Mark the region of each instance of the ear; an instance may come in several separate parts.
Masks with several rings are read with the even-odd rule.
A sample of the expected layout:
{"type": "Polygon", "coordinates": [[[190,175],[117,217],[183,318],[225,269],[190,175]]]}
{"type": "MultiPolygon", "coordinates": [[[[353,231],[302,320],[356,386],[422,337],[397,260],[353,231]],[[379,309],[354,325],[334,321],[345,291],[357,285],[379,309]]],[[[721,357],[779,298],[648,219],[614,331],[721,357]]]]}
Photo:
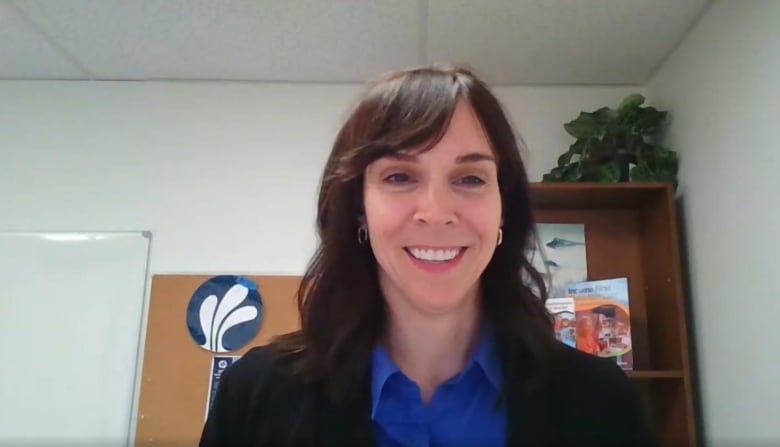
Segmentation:
{"type": "Polygon", "coordinates": [[[367,224],[366,216],[364,215],[360,215],[359,217],[358,215],[358,220],[359,226],[366,226],[367,224]]]}

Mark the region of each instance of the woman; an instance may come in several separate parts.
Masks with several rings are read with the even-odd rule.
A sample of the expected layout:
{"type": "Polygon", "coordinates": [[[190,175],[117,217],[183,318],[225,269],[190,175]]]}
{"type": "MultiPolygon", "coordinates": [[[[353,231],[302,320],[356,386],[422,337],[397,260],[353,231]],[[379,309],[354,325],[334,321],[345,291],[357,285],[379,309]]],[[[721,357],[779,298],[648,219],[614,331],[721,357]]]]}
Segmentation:
{"type": "Polygon", "coordinates": [[[462,68],[430,67],[395,72],[371,83],[339,132],[326,165],[319,194],[317,224],[321,243],[305,274],[298,293],[302,330],[278,338],[269,346],[254,348],[225,373],[202,435],[201,446],[354,445],[398,446],[515,445],[642,445],[651,443],[640,401],[630,382],[614,363],[570,349],[556,341],[552,321],[535,289],[545,294],[543,280],[527,259],[534,231],[528,181],[512,127],[489,88],[471,72],[462,68]]]}

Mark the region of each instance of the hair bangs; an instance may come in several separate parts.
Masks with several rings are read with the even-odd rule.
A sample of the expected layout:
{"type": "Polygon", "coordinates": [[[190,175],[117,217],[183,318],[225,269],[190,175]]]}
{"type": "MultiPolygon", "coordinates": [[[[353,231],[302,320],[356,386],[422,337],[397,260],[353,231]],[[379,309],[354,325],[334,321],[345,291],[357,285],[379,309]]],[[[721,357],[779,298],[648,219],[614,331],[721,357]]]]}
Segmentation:
{"type": "Polygon", "coordinates": [[[365,98],[355,109],[348,121],[353,123],[351,141],[344,141],[344,149],[338,161],[337,176],[344,182],[361,176],[369,164],[381,158],[401,153],[418,154],[429,150],[439,142],[448,128],[458,102],[468,98],[465,82],[458,77],[435,71],[404,73],[375,83],[369,90],[365,98]]]}

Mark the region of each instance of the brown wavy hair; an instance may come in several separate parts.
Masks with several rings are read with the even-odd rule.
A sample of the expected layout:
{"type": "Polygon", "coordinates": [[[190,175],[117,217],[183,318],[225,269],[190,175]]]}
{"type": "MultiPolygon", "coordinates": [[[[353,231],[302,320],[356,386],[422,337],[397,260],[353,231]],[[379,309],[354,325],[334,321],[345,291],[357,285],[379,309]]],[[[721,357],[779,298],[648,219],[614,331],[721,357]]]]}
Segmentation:
{"type": "Polygon", "coordinates": [[[359,218],[363,215],[363,183],[366,166],[379,158],[412,148],[427,150],[437,143],[446,130],[459,99],[468,101],[485,130],[497,158],[498,178],[503,214],[503,243],[498,246],[481,278],[483,313],[495,329],[508,378],[519,368],[527,368],[527,386],[539,385],[549,369],[556,346],[552,320],[545,308],[546,288],[541,275],[533,268],[528,256],[536,240],[527,175],[520,153],[523,141],[517,136],[499,102],[485,83],[465,67],[427,66],[389,73],[368,84],[337,135],[325,167],[319,191],[317,221],[319,245],[304,274],[297,294],[301,323],[301,330],[275,338],[272,344],[296,374],[324,384],[328,393],[337,399],[359,396],[370,369],[372,351],[386,330],[387,312],[378,280],[377,262],[368,243],[358,243],[359,218]]]}

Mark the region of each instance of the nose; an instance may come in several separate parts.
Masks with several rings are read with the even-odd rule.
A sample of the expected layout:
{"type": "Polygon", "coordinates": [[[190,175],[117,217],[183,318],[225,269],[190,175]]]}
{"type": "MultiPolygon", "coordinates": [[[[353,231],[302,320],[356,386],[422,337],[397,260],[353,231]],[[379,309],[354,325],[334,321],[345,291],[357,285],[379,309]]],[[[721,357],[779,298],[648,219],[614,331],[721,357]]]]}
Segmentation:
{"type": "Polygon", "coordinates": [[[434,225],[452,225],[458,222],[456,211],[455,200],[452,190],[446,185],[439,185],[430,183],[418,189],[419,193],[414,218],[416,222],[434,225]]]}

